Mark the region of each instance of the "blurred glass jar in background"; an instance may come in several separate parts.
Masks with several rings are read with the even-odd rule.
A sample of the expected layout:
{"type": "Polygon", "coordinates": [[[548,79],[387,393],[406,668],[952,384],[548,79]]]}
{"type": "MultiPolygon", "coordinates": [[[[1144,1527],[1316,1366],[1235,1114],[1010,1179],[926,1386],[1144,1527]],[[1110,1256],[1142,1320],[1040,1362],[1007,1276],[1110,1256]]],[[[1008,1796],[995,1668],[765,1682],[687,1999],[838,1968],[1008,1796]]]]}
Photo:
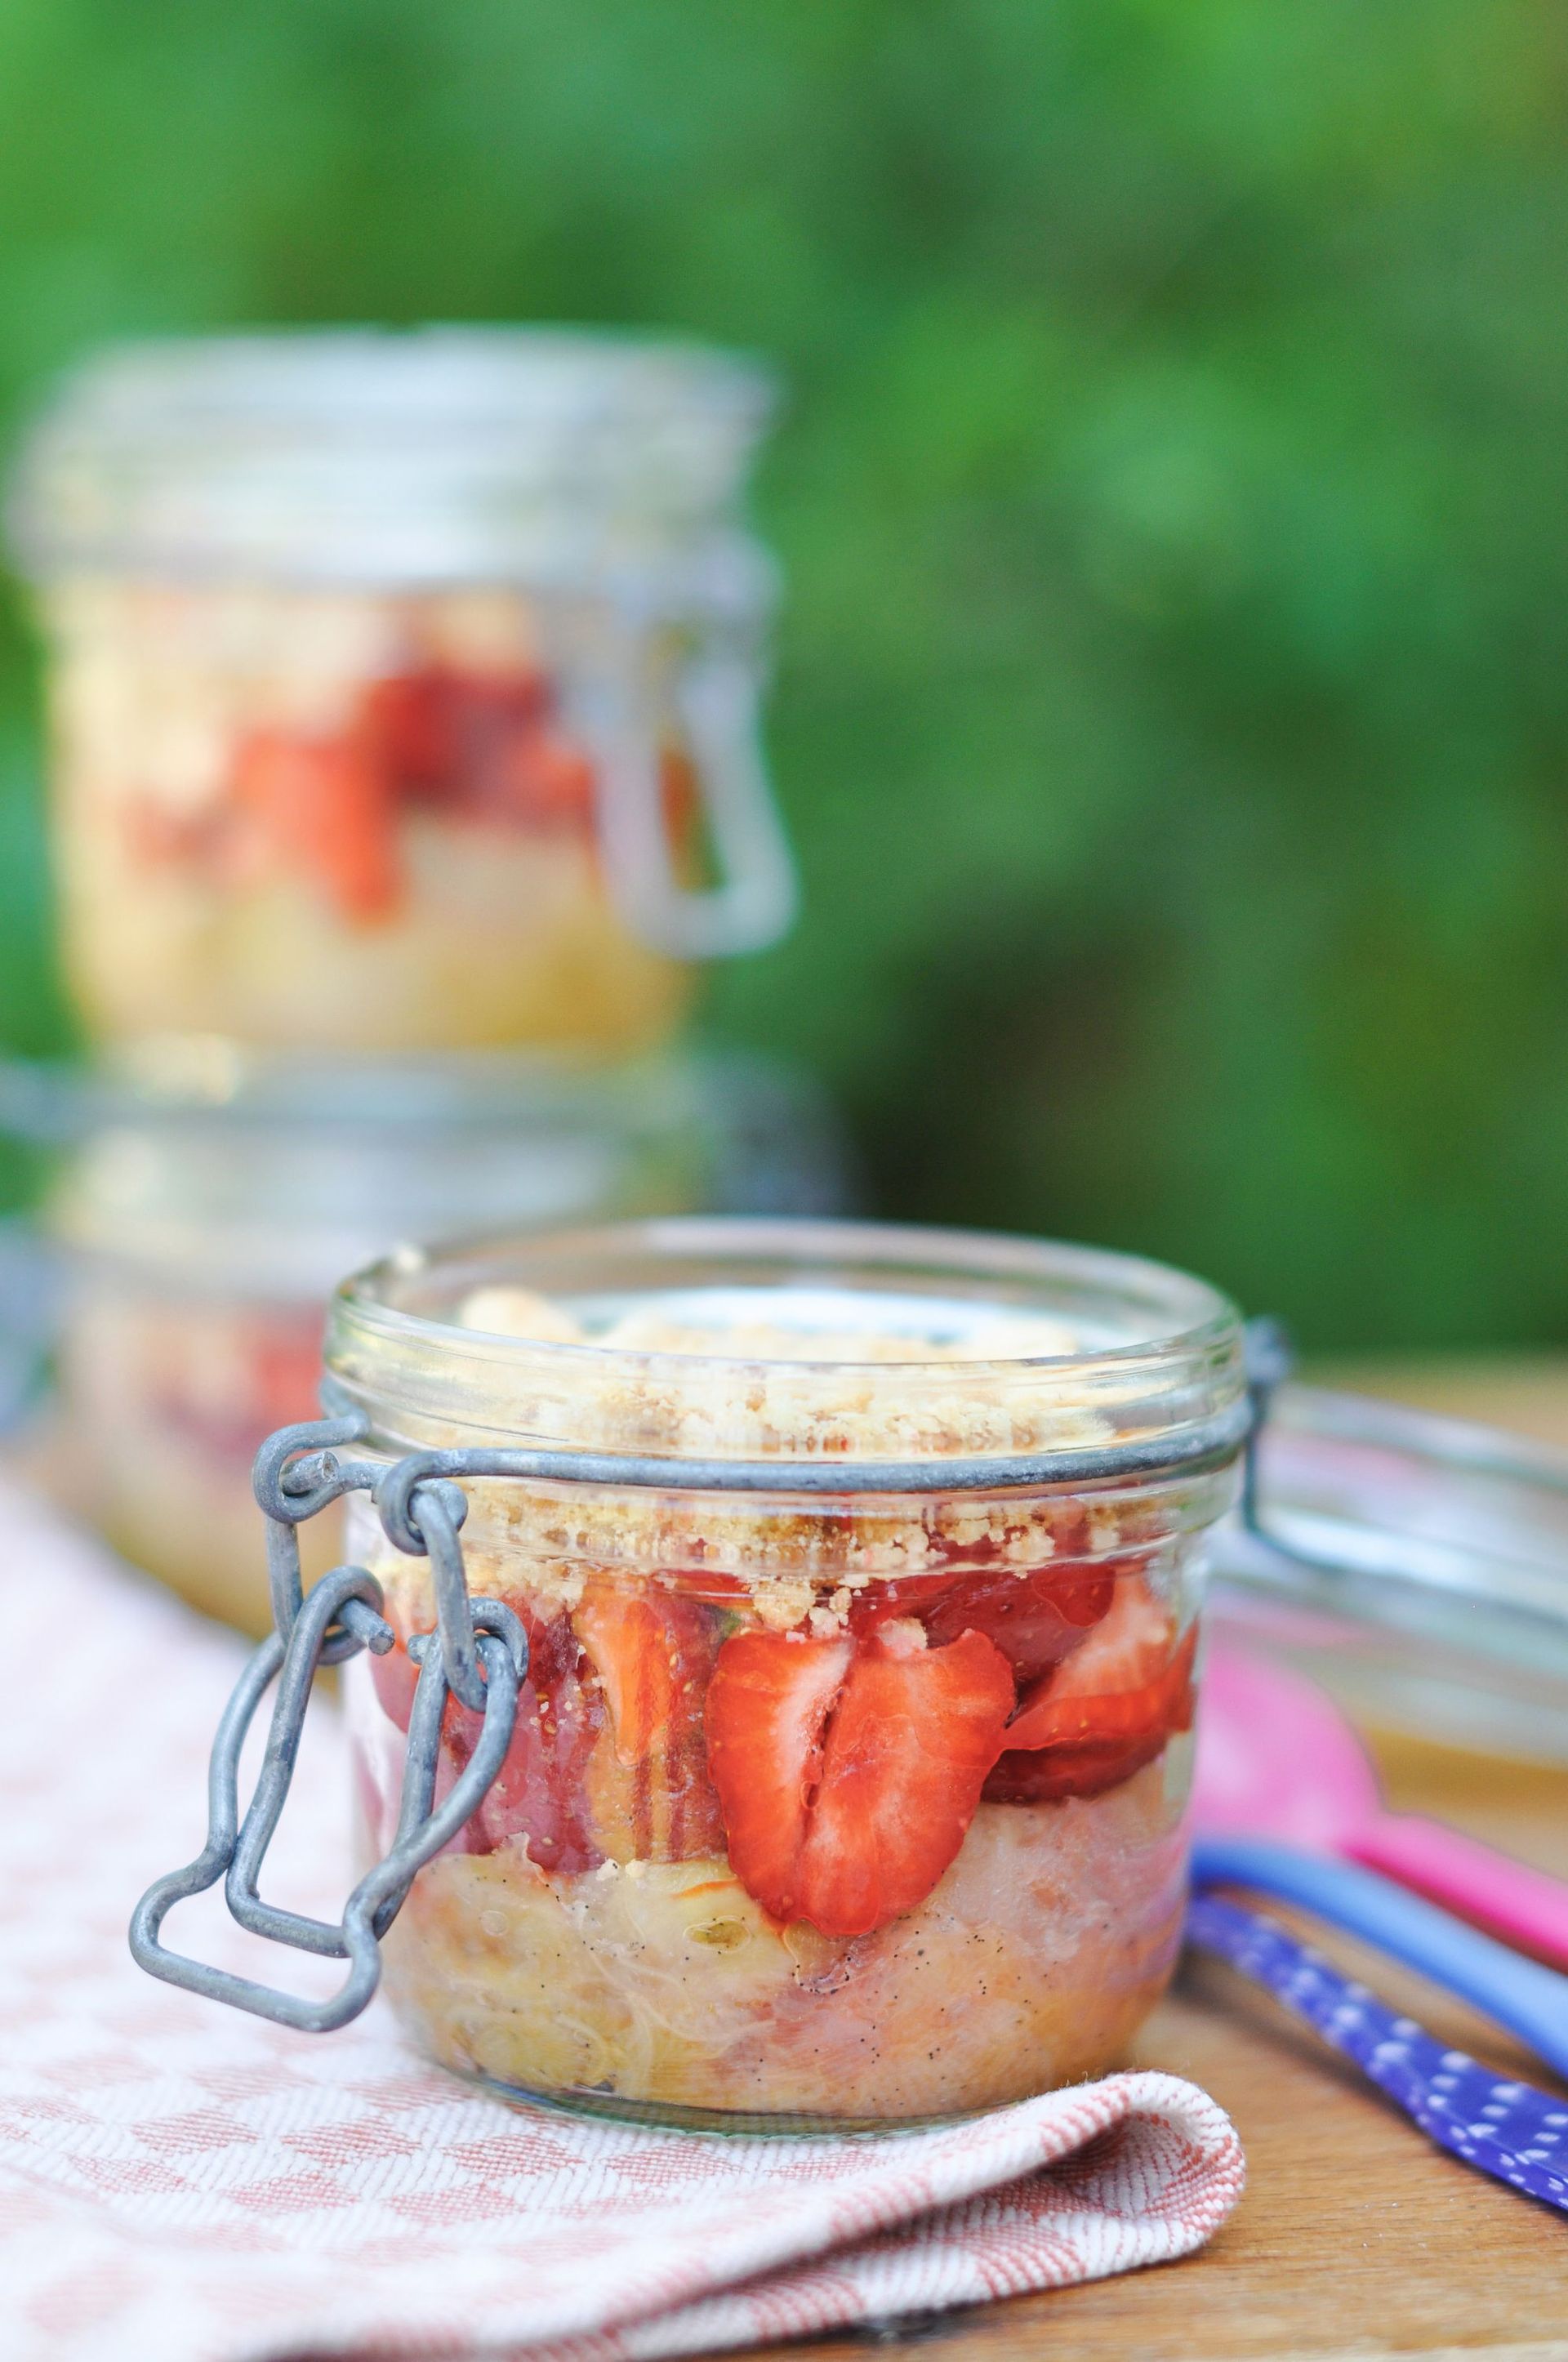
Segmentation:
{"type": "MultiPolygon", "coordinates": [[[[128,1097],[77,1144],[60,1167],[44,1219],[63,1263],[57,1347],[58,1385],[45,1456],[60,1492],[122,1551],[206,1611],[259,1634],[269,1624],[263,1529],[248,1475],[256,1447],[278,1425],[316,1416],[324,1302],[343,1275],[404,1239],[446,1239],[547,1221],[701,1209],[746,1180],[735,1163],[737,1135],[757,1131],[764,1104],[789,1105],[759,1075],[660,1062],[632,1074],[575,1081],[515,1069],[504,1086],[490,1061],[466,1070],[461,1061],[379,1074],[263,1068],[213,1105],[193,1095],[128,1097]]],[[[833,1193],[823,1153],[812,1163],[808,1127],[796,1175],[807,1207],[833,1193]]],[[[315,1520],[303,1537],[315,1575],[340,1556],[336,1519],[315,1520]]]]}
{"type": "Polygon", "coordinates": [[[1233,1520],[1217,1535],[1215,1621],[1227,1639],[1278,1655],[1331,1692],[1356,1719],[1421,1740],[1538,1762],[1568,1764],[1568,1455],[1501,1431],[1358,1395],[1288,1382],[1273,1394],[1259,1455],[1254,1526],[1233,1520]]]}
{"type": "Polygon", "coordinates": [[[111,351],[71,380],[25,449],[12,501],[13,541],[40,593],[50,653],[55,847],[67,980],[94,1040],[200,1032],[250,1044],[376,1051],[525,1046],[593,1057],[630,1054],[668,1038],[689,1004],[692,960],[756,949],[788,926],[794,882],[757,747],[758,700],[772,571],[739,516],[744,474],[770,408],[767,380],[747,362],[703,349],[554,331],[431,330],[245,337],[111,351]]]}

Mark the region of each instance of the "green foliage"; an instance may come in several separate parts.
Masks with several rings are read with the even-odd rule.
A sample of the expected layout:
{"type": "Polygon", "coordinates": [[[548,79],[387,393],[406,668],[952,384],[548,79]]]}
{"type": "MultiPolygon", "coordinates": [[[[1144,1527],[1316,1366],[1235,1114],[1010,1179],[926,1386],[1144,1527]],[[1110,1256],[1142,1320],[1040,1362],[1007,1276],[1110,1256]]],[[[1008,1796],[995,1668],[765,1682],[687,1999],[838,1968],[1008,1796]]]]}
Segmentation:
{"type": "MultiPolygon", "coordinates": [[[[860,1129],[885,1210],[1057,1231],[1169,1254],[1286,1313],[1314,1345],[1568,1337],[1561,1217],[1568,1170],[1568,533],[1563,39],[1534,0],[14,0],[0,19],[0,401],[9,413],[87,344],[123,333],[293,320],[558,317],[677,326],[777,353],[794,395],[761,487],[761,519],[790,575],[772,743],[808,885],[808,916],[790,944],[718,980],[713,1009],[727,1030],[819,1064],[860,1129]]],[[[28,1047],[50,1039],[32,828],[14,801],[0,822],[0,1023],[28,1047]]],[[[15,628],[0,672],[7,714],[28,710],[30,670],[15,628]]]]}

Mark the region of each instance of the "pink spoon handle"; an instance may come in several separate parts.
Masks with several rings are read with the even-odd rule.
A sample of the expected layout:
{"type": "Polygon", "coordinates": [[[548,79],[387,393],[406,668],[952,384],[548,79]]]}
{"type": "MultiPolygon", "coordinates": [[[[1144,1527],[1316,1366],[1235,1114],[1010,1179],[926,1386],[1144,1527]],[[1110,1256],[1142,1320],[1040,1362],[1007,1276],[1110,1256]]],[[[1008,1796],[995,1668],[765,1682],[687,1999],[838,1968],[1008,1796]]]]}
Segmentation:
{"type": "Polygon", "coordinates": [[[1343,1850],[1368,1867],[1379,1870],[1536,1956],[1568,1968],[1568,1886],[1441,1824],[1414,1816],[1383,1814],[1363,1825],[1344,1844],[1343,1850]]]}

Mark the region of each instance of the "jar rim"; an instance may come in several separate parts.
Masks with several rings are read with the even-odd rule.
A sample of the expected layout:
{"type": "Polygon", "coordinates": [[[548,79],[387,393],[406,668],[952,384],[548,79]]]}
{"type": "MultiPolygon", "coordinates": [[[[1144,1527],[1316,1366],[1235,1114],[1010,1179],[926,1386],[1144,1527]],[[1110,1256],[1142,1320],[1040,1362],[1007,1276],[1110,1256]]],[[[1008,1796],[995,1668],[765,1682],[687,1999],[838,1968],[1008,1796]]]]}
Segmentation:
{"type": "Polygon", "coordinates": [[[715,1061],[663,1054],[619,1069],[574,1071],[525,1059],[398,1059],[380,1068],[205,1062],[165,1067],[109,1061],[96,1069],[27,1073],[0,1062],[0,1126],[61,1149],[40,1207],[44,1235],[80,1266],[121,1274],[131,1286],[182,1297],[323,1302],[345,1272],[400,1241],[469,1233],[478,1223],[558,1224],[700,1202],[749,1087],[760,1105],[764,1080],[715,1061]]]}
{"type": "Polygon", "coordinates": [[[889,1448],[876,1397],[904,1457],[937,1459],[978,1451],[999,1458],[1089,1424],[1100,1434],[1180,1439],[1242,1399],[1246,1390],[1241,1315],[1218,1289],[1171,1266],[1112,1251],[982,1231],[803,1219],[696,1216],[553,1231],[389,1255],[342,1283],[330,1308],[325,1359],[334,1396],[365,1410],[376,1429],[403,1442],[520,1439],[568,1448],[644,1449],[677,1459],[699,1444],[709,1457],[881,1458],[889,1448]],[[463,1326],[450,1316],[471,1288],[509,1284],[548,1297],[657,1298],[680,1275],[785,1291],[804,1282],[888,1298],[898,1288],[933,1301],[1079,1321],[1084,1350],[901,1359],[793,1358],[745,1349],[733,1354],[506,1336],[463,1326]],[[872,1398],[849,1416],[842,1415],[846,1385],[872,1398]]]}
{"type": "Polygon", "coordinates": [[[186,1033],[140,1036],[135,1043],[112,1045],[90,1060],[35,1061],[0,1055],[0,1134],[39,1145],[72,1143],[110,1127],[213,1135],[222,1130],[241,1142],[253,1133],[345,1134],[419,1143],[436,1129],[532,1131],[541,1126],[667,1131],[696,1120],[712,1057],[657,1049],[614,1064],[544,1051],[387,1052],[347,1066],[339,1056],[309,1051],[282,1053],[237,1043],[226,1036],[186,1033]]]}
{"type": "Polygon", "coordinates": [[[428,326],[407,329],[339,328],[132,343],[92,354],[61,382],[24,443],[10,497],[10,538],[26,572],[46,579],[76,570],[420,587],[463,581],[547,580],[620,569],[668,581],[675,597],[752,608],[767,597],[767,569],[738,523],[744,472],[775,408],[775,381],[758,360],[693,341],[583,328],[428,326]]]}

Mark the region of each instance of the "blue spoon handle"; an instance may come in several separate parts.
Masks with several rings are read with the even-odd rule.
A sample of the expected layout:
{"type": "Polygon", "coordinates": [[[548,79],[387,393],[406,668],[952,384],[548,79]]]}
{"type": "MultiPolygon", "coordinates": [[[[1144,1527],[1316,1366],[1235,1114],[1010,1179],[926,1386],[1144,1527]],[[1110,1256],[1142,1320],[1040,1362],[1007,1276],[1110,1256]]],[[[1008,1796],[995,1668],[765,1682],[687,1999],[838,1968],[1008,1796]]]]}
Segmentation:
{"type": "Polygon", "coordinates": [[[1498,2077],[1463,2053],[1447,2049],[1416,2023],[1396,2014],[1276,1925],[1219,1897],[1199,1894],[1188,1905],[1187,1940],[1218,1956],[1270,1992],[1284,2006],[1353,2062],[1433,2140],[1474,2167],[1526,2193],[1568,2213],[1568,2101],[1498,2077]]]}
{"type": "Polygon", "coordinates": [[[1373,1871],[1342,1860],[1320,1858],[1265,1840],[1204,1837],[1193,1846],[1192,1875],[1196,1887],[1242,1886],[1297,1904],[1327,1922],[1364,1939],[1466,2000],[1519,2038],[1560,2075],[1568,2076],[1568,1978],[1530,1961],[1373,1871]]]}

